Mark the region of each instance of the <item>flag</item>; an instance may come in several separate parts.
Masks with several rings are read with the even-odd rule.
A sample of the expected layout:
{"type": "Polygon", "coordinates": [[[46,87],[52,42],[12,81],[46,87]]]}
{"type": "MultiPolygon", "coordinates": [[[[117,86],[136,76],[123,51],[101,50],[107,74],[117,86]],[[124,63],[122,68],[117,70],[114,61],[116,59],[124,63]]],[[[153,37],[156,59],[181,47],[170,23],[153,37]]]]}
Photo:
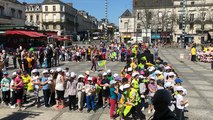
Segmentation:
{"type": "Polygon", "coordinates": [[[106,60],[101,60],[103,61],[99,61],[98,64],[99,67],[102,67],[106,65],[106,60]]]}

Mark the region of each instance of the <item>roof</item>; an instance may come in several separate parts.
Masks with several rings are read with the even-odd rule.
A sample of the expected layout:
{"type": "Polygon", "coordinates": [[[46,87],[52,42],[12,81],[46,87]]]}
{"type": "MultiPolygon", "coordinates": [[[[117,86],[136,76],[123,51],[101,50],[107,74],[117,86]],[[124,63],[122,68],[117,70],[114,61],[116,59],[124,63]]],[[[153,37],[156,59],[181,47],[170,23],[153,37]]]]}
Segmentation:
{"type": "Polygon", "coordinates": [[[173,0],[133,0],[133,7],[134,9],[147,8],[162,8],[169,7],[173,7],[173,0]]]}
{"type": "Polygon", "coordinates": [[[62,1],[58,0],[44,0],[43,3],[44,4],[64,4],[62,1]]]}
{"type": "Polygon", "coordinates": [[[13,3],[20,4],[22,4],[17,0],[3,0],[5,1],[9,2],[8,1],[13,3]]]}
{"type": "Polygon", "coordinates": [[[127,18],[132,17],[132,14],[128,9],[119,17],[123,18],[127,18]]]}

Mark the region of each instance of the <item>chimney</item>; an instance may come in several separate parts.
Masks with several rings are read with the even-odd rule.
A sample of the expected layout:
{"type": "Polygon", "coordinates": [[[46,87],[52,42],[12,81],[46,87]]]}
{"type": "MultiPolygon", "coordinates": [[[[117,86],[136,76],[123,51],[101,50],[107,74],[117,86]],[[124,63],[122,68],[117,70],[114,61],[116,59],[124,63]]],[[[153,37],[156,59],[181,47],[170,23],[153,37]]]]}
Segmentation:
{"type": "Polygon", "coordinates": [[[68,6],[73,7],[73,3],[67,3],[68,6]]]}

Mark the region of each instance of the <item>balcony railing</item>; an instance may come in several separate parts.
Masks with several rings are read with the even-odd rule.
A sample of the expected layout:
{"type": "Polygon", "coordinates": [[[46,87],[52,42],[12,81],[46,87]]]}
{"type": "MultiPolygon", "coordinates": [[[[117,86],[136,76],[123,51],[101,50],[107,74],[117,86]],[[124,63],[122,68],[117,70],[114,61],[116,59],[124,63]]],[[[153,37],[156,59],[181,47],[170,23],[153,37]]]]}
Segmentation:
{"type": "Polygon", "coordinates": [[[61,22],[59,23],[64,22],[65,22],[65,19],[44,19],[43,22],[46,23],[56,23],[61,22]]]}
{"type": "Polygon", "coordinates": [[[0,15],[0,18],[7,19],[11,19],[11,17],[10,16],[0,15]]]}

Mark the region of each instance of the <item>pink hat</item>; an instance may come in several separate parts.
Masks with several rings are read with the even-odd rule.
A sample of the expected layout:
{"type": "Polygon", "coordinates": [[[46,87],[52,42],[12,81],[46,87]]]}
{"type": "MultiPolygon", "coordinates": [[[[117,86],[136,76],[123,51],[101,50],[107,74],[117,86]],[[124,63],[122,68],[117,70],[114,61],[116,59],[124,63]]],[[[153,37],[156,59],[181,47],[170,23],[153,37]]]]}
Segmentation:
{"type": "Polygon", "coordinates": [[[140,75],[144,75],[145,74],[143,70],[141,72],[140,70],[140,75]]]}

